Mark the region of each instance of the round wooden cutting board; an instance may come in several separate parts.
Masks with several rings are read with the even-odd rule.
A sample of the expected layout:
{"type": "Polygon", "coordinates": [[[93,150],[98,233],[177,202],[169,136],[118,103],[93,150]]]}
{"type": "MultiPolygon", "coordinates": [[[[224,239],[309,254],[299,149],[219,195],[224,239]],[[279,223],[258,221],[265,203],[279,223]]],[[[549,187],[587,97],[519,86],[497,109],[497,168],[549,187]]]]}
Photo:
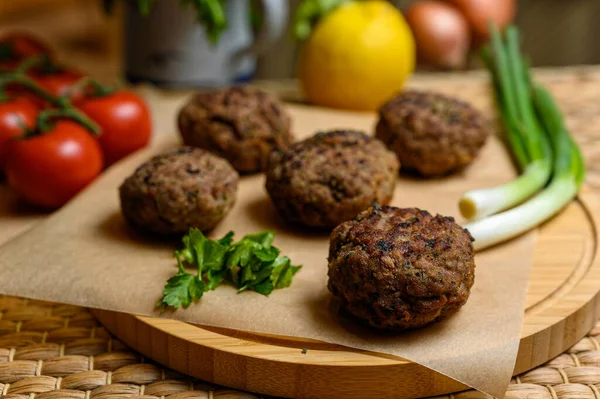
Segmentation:
{"type": "MultiPolygon", "coordinates": [[[[95,310],[95,314],[102,324],[125,343],[153,360],[179,371],[214,383],[263,394],[297,398],[402,398],[432,396],[467,389],[464,385],[420,365],[391,356],[360,351],[320,342],[201,327],[177,321],[95,310]]],[[[578,199],[556,217],[540,228],[534,252],[534,260],[528,293],[523,329],[514,375],[535,367],[558,355],[574,344],[588,332],[600,315],[599,297],[600,283],[600,260],[597,255],[599,203],[594,193],[584,187],[578,199]]]]}

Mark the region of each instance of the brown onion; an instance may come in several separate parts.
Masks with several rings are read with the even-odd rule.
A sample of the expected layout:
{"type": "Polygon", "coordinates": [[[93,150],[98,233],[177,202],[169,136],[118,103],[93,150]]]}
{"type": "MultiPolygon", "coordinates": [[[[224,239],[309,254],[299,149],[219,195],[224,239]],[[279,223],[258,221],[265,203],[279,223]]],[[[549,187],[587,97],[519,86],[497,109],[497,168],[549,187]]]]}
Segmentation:
{"type": "Polygon", "coordinates": [[[506,26],[512,22],[515,16],[517,7],[516,0],[450,0],[448,1],[460,9],[467,19],[472,29],[477,42],[480,43],[486,42],[489,38],[489,34],[488,29],[490,22],[494,22],[501,30],[506,26]]]}
{"type": "Polygon", "coordinates": [[[466,19],[458,9],[444,2],[433,0],[424,0],[413,3],[408,9],[405,16],[414,34],[419,58],[426,63],[443,68],[456,68],[464,65],[469,50],[471,39],[470,27],[466,19]]]}

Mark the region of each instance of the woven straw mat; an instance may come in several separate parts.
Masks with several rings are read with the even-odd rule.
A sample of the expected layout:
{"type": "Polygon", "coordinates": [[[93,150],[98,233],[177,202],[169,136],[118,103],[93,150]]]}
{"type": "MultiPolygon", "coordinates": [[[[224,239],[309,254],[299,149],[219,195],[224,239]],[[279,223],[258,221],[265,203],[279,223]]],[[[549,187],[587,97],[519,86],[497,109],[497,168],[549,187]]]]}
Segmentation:
{"type": "MultiPolygon", "coordinates": [[[[250,399],[258,396],[225,388],[190,378],[173,371],[162,368],[127,348],[107,332],[85,308],[9,297],[0,297],[0,397],[8,399],[113,399],[125,397],[151,399],[250,399]]],[[[600,322],[590,333],[567,352],[540,367],[513,379],[505,398],[552,399],[573,399],[600,398],[600,322]]],[[[468,391],[438,398],[481,399],[490,397],[475,391],[468,391]]]]}

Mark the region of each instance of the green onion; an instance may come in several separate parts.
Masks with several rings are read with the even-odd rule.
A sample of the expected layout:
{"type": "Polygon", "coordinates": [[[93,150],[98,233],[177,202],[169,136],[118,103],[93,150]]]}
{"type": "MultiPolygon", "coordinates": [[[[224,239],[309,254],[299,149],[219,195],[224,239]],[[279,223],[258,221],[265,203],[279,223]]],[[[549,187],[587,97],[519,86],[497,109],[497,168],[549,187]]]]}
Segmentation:
{"type": "Polygon", "coordinates": [[[552,158],[550,145],[539,124],[532,104],[528,77],[526,73],[526,66],[519,52],[519,43],[518,32],[515,27],[508,27],[506,31],[507,43],[505,47],[497,27],[491,26],[492,37],[491,52],[489,46],[482,51],[482,58],[492,74],[500,114],[507,136],[508,142],[521,173],[520,177],[500,186],[469,191],[460,199],[459,208],[465,218],[477,220],[510,208],[524,201],[544,187],[550,177],[552,158]]]}
{"type": "Polygon", "coordinates": [[[495,65],[489,58],[485,61],[494,75],[497,97],[509,139],[516,161],[523,170],[523,175],[504,186],[479,191],[479,197],[474,197],[482,210],[488,211],[493,208],[488,204],[494,204],[502,196],[506,201],[503,205],[507,210],[464,225],[475,239],[474,248],[478,250],[491,246],[519,235],[535,227],[555,215],[577,195],[585,178],[585,164],[578,147],[566,129],[563,117],[550,93],[540,85],[534,85],[529,75],[528,66],[524,63],[518,50],[518,33],[515,27],[509,27],[506,32],[507,44],[504,49],[498,30],[493,31],[495,65]],[[541,192],[520,205],[511,207],[542,189],[541,192]],[[550,169],[551,177],[549,184],[543,188],[548,179],[545,162],[550,169]],[[498,198],[485,198],[484,193],[490,193],[498,198]],[[509,105],[509,95],[513,99],[509,105]]]}

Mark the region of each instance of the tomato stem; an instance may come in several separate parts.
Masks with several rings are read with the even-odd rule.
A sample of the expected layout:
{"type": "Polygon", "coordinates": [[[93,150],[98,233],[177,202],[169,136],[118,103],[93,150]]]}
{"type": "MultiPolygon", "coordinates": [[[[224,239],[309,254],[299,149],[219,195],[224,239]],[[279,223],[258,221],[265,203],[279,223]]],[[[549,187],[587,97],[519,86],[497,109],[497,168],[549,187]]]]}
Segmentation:
{"type": "Polygon", "coordinates": [[[90,79],[87,84],[86,96],[91,97],[102,97],[110,95],[114,93],[117,89],[117,87],[111,87],[102,85],[98,81],[90,79]]]}
{"type": "Polygon", "coordinates": [[[16,83],[23,86],[59,109],[42,111],[39,115],[37,121],[37,129],[27,132],[26,136],[31,136],[49,131],[52,127],[51,120],[58,118],[64,118],[71,119],[82,125],[94,135],[98,136],[101,131],[98,125],[92,120],[84,114],[73,107],[67,96],[54,96],[45,90],[33,80],[25,75],[21,72],[16,72],[3,75],[0,78],[0,95],[5,95],[5,89],[7,85],[16,83]]]}
{"type": "Polygon", "coordinates": [[[22,130],[24,138],[25,137],[30,137],[35,135],[35,131],[27,126],[21,118],[17,118],[17,123],[20,129],[22,130]]]}
{"type": "Polygon", "coordinates": [[[46,101],[59,108],[65,109],[71,107],[68,99],[60,97],[56,97],[50,94],[34,81],[20,72],[15,72],[13,73],[7,73],[0,77],[0,90],[3,92],[7,85],[12,83],[20,85],[32,92],[46,101]]]}
{"type": "Polygon", "coordinates": [[[40,55],[40,62],[35,66],[38,66],[37,72],[44,75],[56,74],[62,72],[65,68],[53,62],[48,55],[40,55]]]}
{"type": "Polygon", "coordinates": [[[39,65],[47,59],[47,55],[41,55],[39,56],[34,56],[26,58],[23,62],[20,63],[18,67],[13,71],[19,73],[24,73],[28,71],[32,68],[39,65]]]}
{"type": "Polygon", "coordinates": [[[65,95],[70,98],[71,98],[73,93],[86,93],[86,89],[90,84],[91,78],[88,76],[84,76],[77,81],[72,85],[69,87],[67,92],[65,95]]]}
{"type": "Polygon", "coordinates": [[[53,120],[58,119],[70,119],[80,124],[97,137],[100,133],[100,129],[98,125],[82,113],[73,108],[65,108],[67,109],[51,110],[42,111],[38,116],[37,123],[38,130],[42,133],[50,131],[53,127],[53,120]]]}

